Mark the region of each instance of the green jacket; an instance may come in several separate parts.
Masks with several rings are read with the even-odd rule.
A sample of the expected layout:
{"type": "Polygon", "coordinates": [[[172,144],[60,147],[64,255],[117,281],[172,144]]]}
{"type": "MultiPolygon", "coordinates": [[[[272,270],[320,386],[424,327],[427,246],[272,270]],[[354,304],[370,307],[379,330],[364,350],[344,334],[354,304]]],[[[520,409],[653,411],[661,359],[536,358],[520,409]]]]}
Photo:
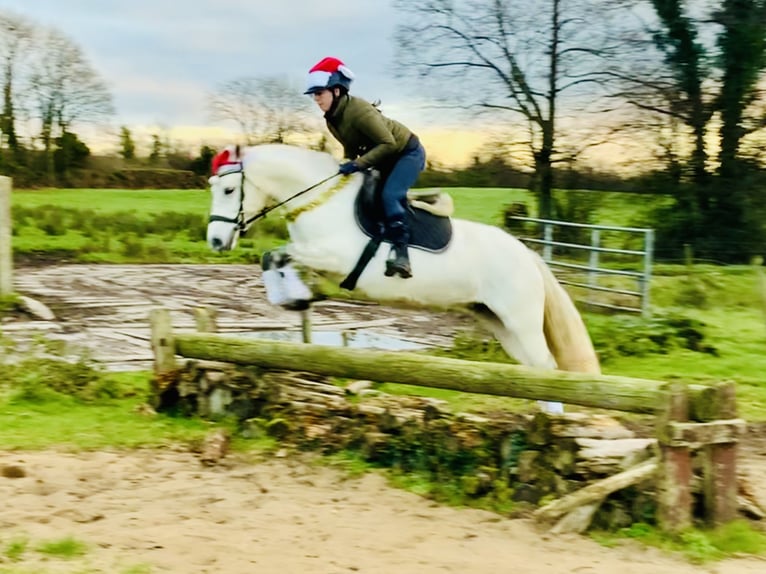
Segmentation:
{"type": "Polygon", "coordinates": [[[335,108],[325,116],[329,131],[344,146],[344,156],[357,162],[362,168],[375,167],[384,169],[394,160],[407,144],[412,134],[409,129],[397,121],[387,118],[375,106],[360,98],[347,95],[341,97],[335,108]]]}

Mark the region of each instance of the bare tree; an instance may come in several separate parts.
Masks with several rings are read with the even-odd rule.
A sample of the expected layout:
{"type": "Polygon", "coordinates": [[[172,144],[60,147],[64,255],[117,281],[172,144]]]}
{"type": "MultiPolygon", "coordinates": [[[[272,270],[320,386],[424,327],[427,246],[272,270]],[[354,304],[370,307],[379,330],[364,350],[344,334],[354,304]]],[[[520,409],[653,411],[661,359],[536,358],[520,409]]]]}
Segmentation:
{"type": "Polygon", "coordinates": [[[225,82],[208,96],[208,106],[213,120],[234,122],[238,127],[247,144],[264,143],[281,143],[291,135],[302,134],[313,131],[308,97],[302,96],[301,91],[281,77],[244,77],[225,82]]]}
{"type": "Polygon", "coordinates": [[[603,16],[600,2],[585,0],[398,0],[395,5],[406,17],[407,22],[398,28],[397,38],[402,62],[423,77],[439,78],[438,89],[456,98],[460,107],[513,113],[507,133],[519,132],[514,121],[521,119],[527,128],[525,138],[534,166],[540,217],[552,217],[553,164],[577,152],[574,146],[566,153],[558,130],[564,107],[569,115],[601,111],[598,69],[611,50],[605,37],[606,27],[595,23],[603,16]]]}
{"type": "Polygon", "coordinates": [[[11,150],[17,151],[19,146],[18,137],[16,130],[16,111],[17,105],[16,100],[18,96],[14,89],[18,78],[20,65],[32,46],[34,31],[33,26],[25,19],[11,13],[0,12],[0,65],[2,69],[2,112],[0,116],[0,130],[6,143],[11,150]]]}
{"type": "Polygon", "coordinates": [[[30,78],[30,88],[36,112],[36,118],[40,123],[40,137],[49,167],[51,167],[51,147],[54,139],[69,131],[75,123],[103,120],[114,114],[111,95],[105,83],[92,67],[76,44],[63,34],[55,30],[47,30],[40,36],[30,78]]]}

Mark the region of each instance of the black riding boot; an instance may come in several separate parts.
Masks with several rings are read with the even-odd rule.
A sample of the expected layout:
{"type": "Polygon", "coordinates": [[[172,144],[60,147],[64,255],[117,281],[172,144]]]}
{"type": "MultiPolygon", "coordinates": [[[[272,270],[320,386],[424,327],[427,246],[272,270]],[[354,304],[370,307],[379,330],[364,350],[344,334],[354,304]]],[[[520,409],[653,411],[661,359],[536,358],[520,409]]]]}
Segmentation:
{"type": "Polygon", "coordinates": [[[395,220],[387,223],[386,230],[387,236],[393,245],[392,250],[394,256],[389,258],[386,262],[386,267],[385,276],[391,276],[398,275],[403,278],[408,278],[412,276],[408,252],[409,231],[405,222],[401,220],[395,220]]]}

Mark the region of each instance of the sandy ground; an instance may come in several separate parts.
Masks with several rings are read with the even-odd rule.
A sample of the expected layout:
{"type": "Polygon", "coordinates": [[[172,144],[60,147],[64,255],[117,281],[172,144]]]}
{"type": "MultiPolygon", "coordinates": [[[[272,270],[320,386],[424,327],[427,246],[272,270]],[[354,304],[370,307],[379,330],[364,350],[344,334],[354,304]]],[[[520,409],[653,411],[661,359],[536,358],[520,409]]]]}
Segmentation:
{"type": "Polygon", "coordinates": [[[538,574],[688,574],[704,572],[723,574],[760,574],[766,571],[766,561],[751,558],[733,559],[711,566],[696,566],[654,550],[631,545],[607,549],[582,536],[548,536],[527,520],[509,520],[488,512],[438,506],[418,496],[388,487],[382,477],[372,474],[353,479],[336,470],[286,458],[259,462],[229,460],[225,466],[203,468],[192,454],[175,452],[142,451],[127,453],[11,453],[0,456],[0,464],[24,469],[24,478],[0,478],[0,497],[5,503],[0,519],[0,540],[28,539],[30,548],[14,566],[24,572],[111,573],[133,572],[212,573],[335,573],[354,572],[387,574],[395,572],[426,574],[443,572],[538,574]],[[70,536],[88,545],[84,556],[74,559],[48,558],[32,549],[40,543],[70,536]]]}
{"type": "MultiPolygon", "coordinates": [[[[680,558],[630,544],[608,549],[581,535],[549,536],[528,520],[505,518],[488,512],[442,507],[415,495],[389,487],[382,476],[373,474],[351,479],[340,471],[291,457],[248,461],[231,456],[215,467],[203,467],[193,453],[169,450],[155,451],[70,453],[60,452],[0,452],[0,572],[84,574],[209,573],[395,573],[632,574],[752,574],[766,572],[766,561],[742,557],[703,567],[692,565],[680,558]],[[49,558],[34,549],[43,542],[69,536],[87,544],[86,554],[74,559],[49,558]],[[19,562],[11,563],[4,552],[15,539],[29,542],[19,562]]],[[[96,357],[123,356],[114,365],[142,365],[146,360],[145,322],[148,309],[159,304],[170,306],[179,321],[189,321],[195,304],[215,304],[222,310],[221,319],[295,322],[294,315],[266,306],[256,281],[239,266],[64,266],[19,270],[16,276],[18,290],[53,306],[57,319],[13,326],[17,338],[41,331],[73,343],[91,346],[96,357]]],[[[386,331],[433,341],[450,337],[464,320],[450,316],[366,306],[328,304],[317,309],[317,323],[388,318],[386,331]]],[[[744,446],[740,465],[760,499],[766,501],[766,441],[753,433],[744,446]]]]}

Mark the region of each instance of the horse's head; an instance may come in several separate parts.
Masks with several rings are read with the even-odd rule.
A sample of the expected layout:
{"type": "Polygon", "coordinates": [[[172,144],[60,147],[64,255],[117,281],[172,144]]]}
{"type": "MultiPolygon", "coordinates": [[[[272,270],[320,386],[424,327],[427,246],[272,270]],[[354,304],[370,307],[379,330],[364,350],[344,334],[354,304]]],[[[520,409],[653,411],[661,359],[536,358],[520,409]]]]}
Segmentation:
{"type": "Polygon", "coordinates": [[[209,179],[211,198],[211,205],[207,233],[208,244],[214,251],[227,251],[235,248],[240,234],[245,232],[251,221],[248,220],[249,215],[257,212],[262,209],[266,198],[258,198],[254,190],[253,182],[248,182],[245,175],[243,157],[240,146],[229,146],[212,159],[212,175],[209,179]]]}

